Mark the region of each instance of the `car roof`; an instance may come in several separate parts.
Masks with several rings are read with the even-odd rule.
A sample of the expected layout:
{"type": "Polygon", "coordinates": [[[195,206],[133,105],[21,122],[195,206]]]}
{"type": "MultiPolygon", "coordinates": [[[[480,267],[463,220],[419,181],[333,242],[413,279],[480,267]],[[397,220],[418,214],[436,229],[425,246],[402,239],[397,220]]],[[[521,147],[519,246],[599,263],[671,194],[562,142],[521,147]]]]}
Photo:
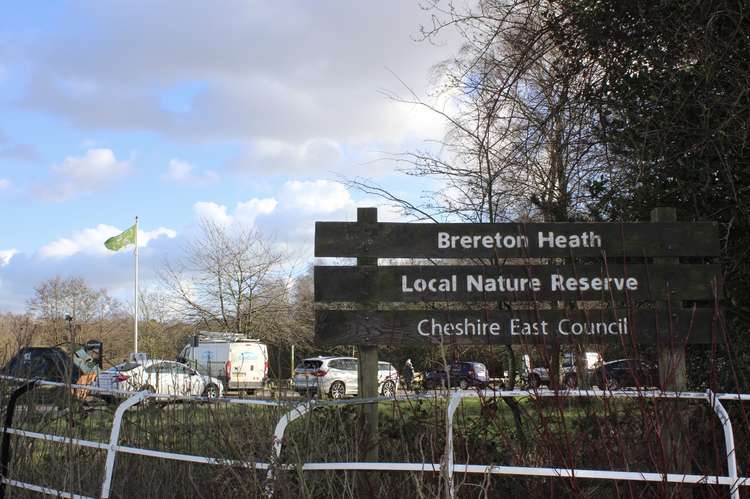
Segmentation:
{"type": "Polygon", "coordinates": [[[608,361],[603,363],[603,365],[608,365],[620,362],[635,362],[633,361],[648,362],[643,359],[627,358],[622,358],[620,359],[608,361]]]}

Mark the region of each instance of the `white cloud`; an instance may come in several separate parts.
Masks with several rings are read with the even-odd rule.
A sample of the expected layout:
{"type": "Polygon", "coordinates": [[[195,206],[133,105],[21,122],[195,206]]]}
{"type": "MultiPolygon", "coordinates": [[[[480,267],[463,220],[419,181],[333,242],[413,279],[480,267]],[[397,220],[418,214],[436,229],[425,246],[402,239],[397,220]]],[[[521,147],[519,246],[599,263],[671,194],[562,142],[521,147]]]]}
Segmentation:
{"type": "Polygon", "coordinates": [[[194,211],[198,219],[204,219],[224,226],[228,226],[234,223],[239,223],[245,225],[254,225],[256,218],[260,215],[268,215],[274,211],[278,203],[276,199],[272,198],[253,198],[245,202],[238,202],[233,212],[229,214],[227,206],[212,202],[197,202],[194,206],[194,211]]]}
{"type": "Polygon", "coordinates": [[[238,221],[249,225],[254,224],[256,217],[260,215],[267,215],[273,212],[279,202],[273,198],[266,198],[262,199],[254,198],[246,202],[241,202],[237,204],[235,211],[235,216],[238,221]]]}
{"type": "Polygon", "coordinates": [[[204,219],[225,226],[232,223],[233,217],[227,213],[227,207],[213,202],[206,202],[202,201],[194,204],[194,212],[199,219],[204,219]]]}
{"type": "MultiPolygon", "coordinates": [[[[107,239],[122,232],[123,230],[110,225],[100,224],[93,228],[87,228],[75,231],[69,236],[60,238],[40,248],[37,255],[44,259],[69,257],[81,253],[91,255],[110,255],[115,253],[105,248],[104,243],[107,239]]],[[[171,229],[161,227],[151,231],[138,230],[138,247],[146,247],[150,241],[163,236],[171,239],[176,237],[177,233],[171,229]]]]}
{"type": "Polygon", "coordinates": [[[2,267],[9,264],[14,255],[18,253],[19,252],[15,249],[11,249],[7,250],[0,250],[0,267],[2,267]]]}
{"type": "Polygon", "coordinates": [[[10,187],[11,183],[8,179],[6,179],[0,178],[0,190],[6,189],[10,187]]]}
{"type": "Polygon", "coordinates": [[[138,230],[138,247],[144,247],[148,246],[149,242],[163,236],[173,240],[177,236],[177,232],[175,230],[163,227],[160,227],[152,231],[148,231],[138,230]]]}
{"type": "Polygon", "coordinates": [[[209,3],[194,2],[180,7],[180,17],[163,2],[122,2],[103,10],[80,2],[71,6],[71,13],[95,28],[84,32],[52,32],[30,44],[20,39],[16,50],[31,66],[31,77],[22,101],[26,107],[58,114],[81,126],[154,131],[184,138],[237,138],[256,141],[270,139],[298,145],[321,136],[340,142],[398,139],[412,133],[423,137],[424,126],[431,127],[435,117],[383,97],[382,89],[402,89],[399,79],[424,96],[431,67],[456,52],[458,39],[444,31],[439,43],[416,42],[420,25],[431,25],[430,13],[415,2],[389,1],[364,10],[357,2],[276,2],[219,0],[209,3]],[[162,105],[165,95],[181,102],[179,113],[162,105]],[[192,82],[196,88],[188,92],[179,89],[192,82]]]}
{"type": "Polygon", "coordinates": [[[289,181],[284,184],[281,190],[280,195],[285,208],[302,211],[307,214],[327,214],[354,206],[354,202],[345,186],[338,182],[326,180],[317,180],[313,181],[289,181]]]}
{"type": "Polygon", "coordinates": [[[256,173],[266,172],[270,170],[276,173],[299,173],[312,170],[332,170],[337,167],[342,157],[342,147],[338,142],[325,138],[314,138],[297,144],[273,139],[261,139],[253,142],[240,157],[233,161],[234,168],[241,171],[250,171],[256,173]]]}
{"type": "Polygon", "coordinates": [[[80,192],[90,193],[107,188],[131,172],[131,167],[127,162],[118,160],[112,150],[104,148],[88,149],[83,156],[70,156],[65,158],[62,163],[54,165],[50,168],[52,179],[44,185],[39,186],[38,191],[47,199],[51,201],[64,201],[80,192]]]}
{"type": "Polygon", "coordinates": [[[83,157],[68,156],[62,163],[52,167],[50,171],[83,186],[96,188],[107,184],[129,172],[129,166],[127,162],[117,161],[113,151],[105,148],[88,149],[83,157]]]}
{"type": "Polygon", "coordinates": [[[214,182],[219,179],[219,175],[214,170],[206,170],[202,172],[195,172],[194,166],[185,161],[177,159],[171,159],[164,177],[167,180],[179,183],[204,184],[214,182]]]}

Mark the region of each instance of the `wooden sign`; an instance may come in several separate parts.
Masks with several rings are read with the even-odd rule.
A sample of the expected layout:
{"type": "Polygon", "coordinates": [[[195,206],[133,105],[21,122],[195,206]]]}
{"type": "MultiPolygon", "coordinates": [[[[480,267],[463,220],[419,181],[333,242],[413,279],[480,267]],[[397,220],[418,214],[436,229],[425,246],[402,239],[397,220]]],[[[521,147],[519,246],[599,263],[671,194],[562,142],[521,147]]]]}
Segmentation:
{"type": "Polygon", "coordinates": [[[358,222],[316,222],[315,257],[357,257],[358,266],[315,266],[316,339],[320,344],[396,345],[548,343],[601,343],[614,342],[666,344],[710,342],[713,308],[689,308],[691,303],[712,304],[720,298],[720,266],[702,262],[719,254],[718,229],[714,222],[441,224],[378,223],[376,209],[358,209],[358,222]],[[454,259],[491,259],[495,265],[447,265],[377,266],[377,258],[454,259]],[[586,302],[572,310],[559,309],[560,302],[586,302]],[[680,263],[680,257],[690,257],[692,264],[680,263]]]}
{"type": "Polygon", "coordinates": [[[669,300],[676,296],[683,300],[713,300],[715,291],[712,284],[720,274],[720,265],[601,265],[585,264],[574,266],[540,265],[472,266],[318,266],[314,269],[315,301],[322,303],[375,301],[380,302],[437,302],[492,301],[578,300],[622,301],[626,299],[637,300],[669,300]]]}
{"type": "Polygon", "coordinates": [[[529,257],[592,257],[719,256],[718,229],[715,222],[631,223],[584,223],[464,224],[376,223],[369,224],[346,222],[317,222],[315,228],[315,257],[433,258],[488,258],[493,256],[522,258],[529,257]]]}
{"type": "Polygon", "coordinates": [[[323,345],[354,344],[425,346],[431,344],[466,344],[611,343],[620,343],[630,346],[643,343],[654,344],[671,341],[697,343],[711,343],[711,326],[713,311],[709,309],[683,310],[671,313],[657,310],[595,309],[591,310],[566,310],[462,311],[427,310],[370,311],[328,310],[316,310],[316,341],[323,345]]]}

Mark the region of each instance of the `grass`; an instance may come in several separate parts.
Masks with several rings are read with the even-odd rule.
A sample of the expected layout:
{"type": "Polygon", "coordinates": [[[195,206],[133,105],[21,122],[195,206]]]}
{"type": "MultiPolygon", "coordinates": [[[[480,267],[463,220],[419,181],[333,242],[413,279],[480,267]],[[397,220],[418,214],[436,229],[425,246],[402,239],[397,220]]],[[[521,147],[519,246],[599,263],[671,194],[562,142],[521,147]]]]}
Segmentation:
{"type": "MultiPolygon", "coordinates": [[[[667,416],[661,403],[631,399],[526,398],[518,399],[523,426],[517,428],[512,411],[502,399],[464,398],[455,414],[454,431],[455,459],[457,463],[547,466],[654,471],[660,466],[651,456],[659,446],[655,441],[658,420],[667,416]],[[637,440],[639,446],[626,444],[637,440]]],[[[269,462],[274,428],[282,415],[300,401],[296,399],[283,407],[263,407],[215,402],[147,403],[126,412],[120,442],[125,446],[246,461],[269,462]]],[[[233,467],[179,463],[146,457],[118,454],[115,481],[115,497],[193,497],[260,496],[265,486],[265,473],[233,467]]],[[[429,399],[379,403],[379,454],[382,461],[440,463],[444,455],[447,400],[429,399]]],[[[360,429],[358,406],[321,406],[308,415],[293,422],[286,431],[281,460],[294,466],[307,462],[360,461],[367,438],[360,429]]],[[[79,493],[96,496],[101,483],[105,451],[13,437],[12,477],[79,493]]],[[[85,403],[63,391],[38,390],[22,398],[14,427],[101,442],[108,442],[116,403],[85,403]]],[[[353,473],[335,472],[303,473],[297,468],[280,474],[275,486],[279,496],[332,497],[351,495],[361,486],[353,473]]],[[[572,485],[560,480],[505,479],[462,476],[459,489],[472,498],[470,491],[483,490],[491,495],[549,495],[549,490],[569,491],[572,485]]],[[[380,473],[372,487],[382,497],[420,496],[434,497],[442,488],[439,474],[380,473]]],[[[684,406],[700,421],[712,421],[709,408],[684,406]]],[[[696,466],[706,473],[715,473],[716,463],[703,456],[696,466]]],[[[706,430],[701,445],[708,449],[723,435],[706,430]]],[[[656,486],[636,486],[648,497],[656,486]]],[[[612,497],[617,490],[600,485],[612,497]]],[[[7,389],[0,386],[0,396],[7,398],[7,389]]],[[[14,491],[14,496],[25,497],[23,492],[14,491]]]]}

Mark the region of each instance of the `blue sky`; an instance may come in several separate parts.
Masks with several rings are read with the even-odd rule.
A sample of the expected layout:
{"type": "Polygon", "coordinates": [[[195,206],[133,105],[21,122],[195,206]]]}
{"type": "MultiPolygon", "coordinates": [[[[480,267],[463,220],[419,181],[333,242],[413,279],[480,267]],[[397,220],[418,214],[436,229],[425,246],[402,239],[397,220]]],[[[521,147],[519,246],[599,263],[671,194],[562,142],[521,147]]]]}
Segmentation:
{"type": "MultiPolygon", "coordinates": [[[[200,218],[231,224],[253,225],[293,251],[297,261],[310,261],[314,220],[353,220],[356,207],[378,203],[340,185],[340,177],[368,176],[406,197],[415,198],[423,186],[397,173],[387,154],[409,151],[442,134],[444,124],[425,110],[389,100],[382,91],[406,94],[400,79],[421,96],[431,92],[430,68],[457,50],[450,39],[436,45],[417,41],[420,25],[430,23],[429,15],[415,2],[396,0],[366,4],[355,2],[172,1],[134,0],[127,2],[4,2],[0,8],[0,211],[0,311],[21,312],[37,283],[55,275],[82,275],[93,286],[108,289],[114,296],[127,297],[131,285],[130,255],[107,253],[102,241],[132,224],[134,215],[140,216],[144,244],[142,279],[148,285],[153,284],[157,265],[175,255],[200,218]]],[[[383,218],[395,219],[399,215],[383,210],[383,218]]]]}

